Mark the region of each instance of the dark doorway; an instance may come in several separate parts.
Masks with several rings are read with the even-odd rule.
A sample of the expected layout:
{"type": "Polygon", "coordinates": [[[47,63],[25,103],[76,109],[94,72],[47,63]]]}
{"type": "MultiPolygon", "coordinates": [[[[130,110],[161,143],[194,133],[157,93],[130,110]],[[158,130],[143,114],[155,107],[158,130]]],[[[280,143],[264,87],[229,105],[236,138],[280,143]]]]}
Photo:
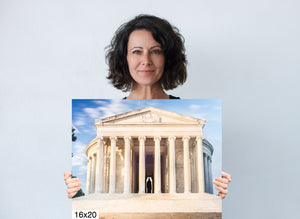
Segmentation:
{"type": "Polygon", "coordinates": [[[147,177],[146,180],[146,193],[153,193],[153,182],[152,177],[147,177]]]}
{"type": "Polygon", "coordinates": [[[146,182],[145,185],[146,187],[146,193],[152,193],[154,192],[153,187],[154,183],[153,179],[154,169],[154,158],[153,154],[146,154],[145,161],[146,172],[145,170],[146,180],[145,178],[146,182]]]}

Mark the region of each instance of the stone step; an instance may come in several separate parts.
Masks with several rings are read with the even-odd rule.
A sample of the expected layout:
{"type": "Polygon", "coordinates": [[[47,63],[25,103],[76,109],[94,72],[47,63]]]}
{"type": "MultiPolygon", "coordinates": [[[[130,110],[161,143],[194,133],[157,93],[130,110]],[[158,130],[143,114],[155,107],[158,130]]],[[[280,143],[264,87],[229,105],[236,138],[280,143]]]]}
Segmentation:
{"type": "Polygon", "coordinates": [[[100,214],[100,218],[177,218],[221,218],[222,210],[222,199],[218,196],[205,193],[204,194],[190,193],[172,194],[163,193],[159,194],[92,194],[72,200],[72,210],[98,210],[100,214]]]}
{"type": "Polygon", "coordinates": [[[101,213],[99,217],[99,219],[222,219],[222,213],[187,213],[189,212],[181,213],[124,213],[118,212],[120,213],[101,213]]]}

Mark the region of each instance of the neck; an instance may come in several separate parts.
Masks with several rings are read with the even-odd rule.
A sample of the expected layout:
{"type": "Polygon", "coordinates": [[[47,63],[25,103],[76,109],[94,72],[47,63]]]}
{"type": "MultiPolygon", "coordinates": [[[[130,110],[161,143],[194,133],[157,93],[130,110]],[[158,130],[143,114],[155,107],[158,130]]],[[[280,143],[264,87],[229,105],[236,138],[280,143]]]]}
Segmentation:
{"type": "Polygon", "coordinates": [[[160,84],[154,84],[156,85],[148,86],[142,86],[134,85],[127,99],[169,99],[169,96],[165,93],[160,84]]]}

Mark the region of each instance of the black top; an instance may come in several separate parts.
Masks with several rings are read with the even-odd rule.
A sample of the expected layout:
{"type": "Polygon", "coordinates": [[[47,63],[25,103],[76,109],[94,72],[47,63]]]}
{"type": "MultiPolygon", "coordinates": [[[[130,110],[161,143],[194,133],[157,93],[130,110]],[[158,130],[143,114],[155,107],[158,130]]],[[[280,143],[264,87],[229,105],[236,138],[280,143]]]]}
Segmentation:
{"type": "MultiPolygon", "coordinates": [[[[176,97],[171,95],[169,95],[169,99],[180,99],[180,97],[176,97]]],[[[122,98],[125,99],[127,99],[127,97],[122,98]]]]}
{"type": "Polygon", "coordinates": [[[169,99],[180,99],[180,97],[176,97],[171,95],[169,95],[169,99]]]}

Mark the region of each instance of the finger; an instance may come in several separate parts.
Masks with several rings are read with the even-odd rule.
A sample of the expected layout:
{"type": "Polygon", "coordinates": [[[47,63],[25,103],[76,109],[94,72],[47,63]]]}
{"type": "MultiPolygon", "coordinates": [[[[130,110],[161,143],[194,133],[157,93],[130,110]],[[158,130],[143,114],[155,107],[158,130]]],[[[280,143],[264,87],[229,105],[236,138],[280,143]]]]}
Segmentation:
{"type": "Polygon", "coordinates": [[[216,189],[222,193],[226,195],[228,192],[228,190],[221,188],[223,187],[216,186],[215,189],[216,189]]]}
{"type": "Polygon", "coordinates": [[[69,172],[65,172],[64,175],[64,180],[65,180],[72,176],[72,172],[70,170],[69,172]]]}
{"type": "Polygon", "coordinates": [[[222,193],[220,192],[218,193],[221,198],[224,199],[225,198],[225,194],[222,193]]]}
{"type": "Polygon", "coordinates": [[[79,182],[79,179],[77,178],[70,178],[65,181],[66,183],[66,184],[79,182]]]}
{"type": "Polygon", "coordinates": [[[222,171],[222,177],[225,178],[230,182],[231,182],[231,175],[227,173],[222,171]]]}
{"type": "Polygon", "coordinates": [[[75,187],[77,188],[73,188],[67,189],[67,193],[70,194],[74,193],[75,191],[75,193],[80,190],[80,187],[75,187]]]}
{"type": "Polygon", "coordinates": [[[223,188],[223,189],[227,189],[228,185],[229,184],[222,183],[217,181],[213,181],[213,185],[214,183],[215,185],[223,188]]]}
{"type": "Polygon", "coordinates": [[[65,183],[67,186],[71,183],[75,183],[79,182],[79,179],[77,178],[69,178],[71,179],[67,179],[65,182],[65,183]]]}
{"type": "Polygon", "coordinates": [[[228,184],[229,180],[228,182],[228,179],[219,177],[216,177],[215,180],[216,181],[226,184],[228,184]]]}
{"type": "Polygon", "coordinates": [[[67,197],[71,199],[76,193],[76,192],[69,194],[67,197]]]}
{"type": "Polygon", "coordinates": [[[67,185],[68,189],[72,188],[76,188],[79,187],[80,189],[81,183],[82,182],[78,182],[74,183],[70,183],[67,185]]]}

